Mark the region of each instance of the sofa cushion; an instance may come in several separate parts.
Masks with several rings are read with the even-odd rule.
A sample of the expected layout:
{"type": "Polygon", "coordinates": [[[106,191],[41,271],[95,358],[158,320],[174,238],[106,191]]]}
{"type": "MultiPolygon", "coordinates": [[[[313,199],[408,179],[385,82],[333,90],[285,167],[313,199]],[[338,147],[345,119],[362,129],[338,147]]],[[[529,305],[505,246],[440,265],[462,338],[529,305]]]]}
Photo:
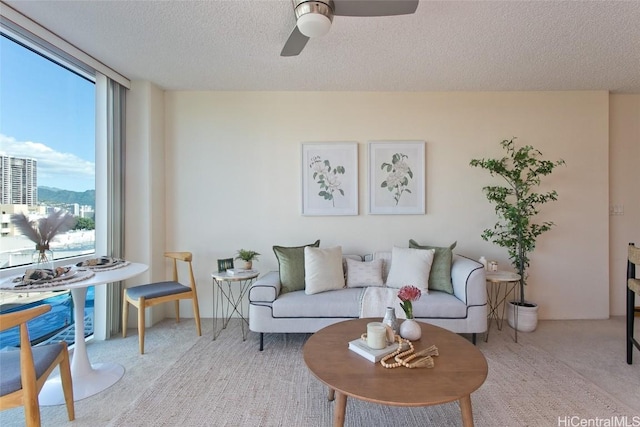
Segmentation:
{"type": "MultiPolygon", "coordinates": [[[[391,255],[392,255],[391,251],[384,251],[380,252],[374,252],[371,259],[380,259],[382,262],[382,278],[384,283],[386,283],[391,265],[391,255]]],[[[365,260],[369,259],[365,255],[365,260]]]]}
{"type": "Polygon", "coordinates": [[[354,259],[346,259],[347,268],[346,270],[347,282],[347,287],[357,287],[380,286],[384,286],[384,282],[382,278],[382,260],[378,259],[367,262],[352,260],[354,259]]]}
{"type": "Polygon", "coordinates": [[[360,311],[360,303],[364,289],[362,288],[346,288],[344,289],[329,291],[311,295],[307,295],[304,291],[291,292],[280,296],[273,302],[272,309],[274,318],[358,318],[360,311]]]}
{"type": "Polygon", "coordinates": [[[439,247],[424,245],[419,245],[415,240],[411,239],[408,244],[410,248],[430,250],[431,249],[435,250],[434,258],[429,277],[429,290],[437,290],[453,294],[453,288],[451,276],[451,270],[453,254],[452,250],[456,247],[457,242],[455,242],[448,247],[439,247]]]}
{"type": "Polygon", "coordinates": [[[281,285],[281,293],[291,292],[297,290],[303,290],[305,286],[304,280],[305,278],[304,267],[304,250],[305,246],[309,246],[318,247],[320,243],[320,239],[315,242],[307,245],[295,247],[273,246],[273,250],[278,261],[279,267],[279,273],[281,285]]]}
{"type": "Polygon", "coordinates": [[[429,275],[434,256],[435,251],[409,248],[402,248],[393,246],[391,259],[392,258],[390,271],[386,282],[386,286],[396,288],[400,288],[406,285],[412,285],[418,287],[424,294],[428,293],[428,285],[429,275]]]}
{"type": "Polygon", "coordinates": [[[414,318],[439,319],[459,319],[467,317],[467,307],[465,303],[454,296],[444,292],[438,291],[431,291],[428,295],[422,296],[419,300],[412,303],[414,318]]]}
{"type": "Polygon", "coordinates": [[[319,248],[306,246],[304,249],[305,294],[310,295],[331,290],[337,290],[345,287],[345,281],[343,267],[342,248],[338,246],[330,248],[319,248]]]}

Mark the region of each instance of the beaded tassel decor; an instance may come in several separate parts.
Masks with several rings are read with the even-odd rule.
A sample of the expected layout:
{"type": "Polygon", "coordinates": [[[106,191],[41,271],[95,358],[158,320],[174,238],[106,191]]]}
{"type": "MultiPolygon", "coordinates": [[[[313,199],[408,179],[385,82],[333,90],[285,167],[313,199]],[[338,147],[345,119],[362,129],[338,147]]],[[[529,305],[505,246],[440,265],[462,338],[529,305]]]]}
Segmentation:
{"type": "Polygon", "coordinates": [[[438,356],[439,355],[437,347],[433,345],[416,353],[411,341],[404,339],[397,335],[396,334],[395,339],[398,343],[398,349],[394,352],[384,357],[380,362],[383,367],[388,368],[394,368],[402,366],[409,368],[434,368],[434,361],[432,356],[438,356]],[[407,350],[403,351],[404,344],[408,344],[409,348],[407,350]],[[392,357],[395,363],[387,363],[392,357]]]}

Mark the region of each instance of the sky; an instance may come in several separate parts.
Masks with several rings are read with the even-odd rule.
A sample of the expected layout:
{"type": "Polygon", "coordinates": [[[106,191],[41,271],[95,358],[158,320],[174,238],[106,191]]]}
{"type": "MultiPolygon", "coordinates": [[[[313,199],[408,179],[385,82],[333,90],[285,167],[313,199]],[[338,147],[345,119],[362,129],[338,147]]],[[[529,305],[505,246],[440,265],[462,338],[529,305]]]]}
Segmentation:
{"type": "Polygon", "coordinates": [[[95,83],[86,80],[4,37],[0,37],[0,154],[17,157],[33,158],[38,161],[38,185],[74,191],[95,190],[95,83]]]}

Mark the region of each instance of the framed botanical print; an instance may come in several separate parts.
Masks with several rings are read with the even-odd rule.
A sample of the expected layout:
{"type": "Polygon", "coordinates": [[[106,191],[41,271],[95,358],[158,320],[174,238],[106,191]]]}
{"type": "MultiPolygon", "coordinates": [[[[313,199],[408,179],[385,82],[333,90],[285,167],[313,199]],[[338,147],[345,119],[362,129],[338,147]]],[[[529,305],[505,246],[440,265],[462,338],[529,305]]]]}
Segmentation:
{"type": "Polygon", "coordinates": [[[373,141],[368,143],[369,169],[369,214],[425,214],[425,141],[373,141]]]}
{"type": "Polygon", "coordinates": [[[358,215],[358,155],[356,142],[311,142],[302,144],[301,157],[302,185],[302,215],[358,215]]]}

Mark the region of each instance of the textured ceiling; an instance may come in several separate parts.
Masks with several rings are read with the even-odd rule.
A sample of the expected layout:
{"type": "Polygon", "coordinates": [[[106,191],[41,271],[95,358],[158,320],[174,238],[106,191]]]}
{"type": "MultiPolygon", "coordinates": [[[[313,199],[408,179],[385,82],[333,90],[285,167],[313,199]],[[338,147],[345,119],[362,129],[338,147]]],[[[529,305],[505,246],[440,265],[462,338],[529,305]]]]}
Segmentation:
{"type": "Polygon", "coordinates": [[[291,0],[127,1],[8,1],[9,5],[130,79],[148,80],[168,90],[422,91],[587,90],[607,90],[623,93],[640,93],[640,1],[421,1],[415,15],[372,18],[335,17],[331,30],[326,36],[310,40],[300,56],[286,58],[278,56],[295,23],[291,0]]]}

